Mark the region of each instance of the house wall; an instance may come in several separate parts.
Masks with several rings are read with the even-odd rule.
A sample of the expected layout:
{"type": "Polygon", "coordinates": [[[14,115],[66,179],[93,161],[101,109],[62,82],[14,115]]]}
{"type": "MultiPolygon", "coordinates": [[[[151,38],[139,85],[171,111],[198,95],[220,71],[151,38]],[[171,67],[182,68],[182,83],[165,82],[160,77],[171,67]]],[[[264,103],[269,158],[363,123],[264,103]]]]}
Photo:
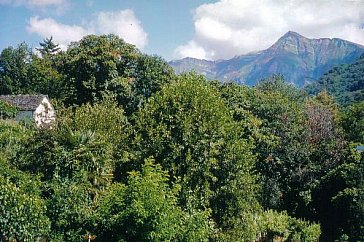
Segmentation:
{"type": "Polygon", "coordinates": [[[43,98],[42,102],[41,103],[36,109],[34,112],[34,116],[35,122],[37,127],[48,128],[50,128],[54,122],[55,120],[55,111],[53,107],[50,103],[47,98],[43,98]]]}

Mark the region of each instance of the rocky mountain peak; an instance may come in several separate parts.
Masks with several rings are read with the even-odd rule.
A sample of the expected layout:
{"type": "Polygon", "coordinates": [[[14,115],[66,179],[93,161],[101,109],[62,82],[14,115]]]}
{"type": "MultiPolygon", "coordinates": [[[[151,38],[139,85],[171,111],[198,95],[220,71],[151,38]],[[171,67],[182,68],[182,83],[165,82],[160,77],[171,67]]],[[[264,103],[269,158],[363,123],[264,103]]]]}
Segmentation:
{"type": "Polygon", "coordinates": [[[274,43],[269,49],[270,50],[285,50],[289,52],[293,52],[297,53],[301,46],[303,49],[307,49],[307,47],[311,45],[311,40],[293,31],[289,31],[285,34],[274,43]]]}
{"type": "Polygon", "coordinates": [[[288,37],[290,37],[302,38],[306,39],[307,38],[303,36],[296,32],[292,31],[289,31],[282,36],[287,38],[288,37]]]}
{"type": "Polygon", "coordinates": [[[194,59],[186,59],[169,62],[178,74],[179,73],[190,70],[194,70],[204,75],[210,79],[217,79],[223,81],[229,81],[233,80],[239,83],[244,83],[253,86],[256,82],[273,74],[282,74],[287,81],[291,82],[300,87],[317,80],[322,75],[333,67],[342,64],[349,64],[358,59],[360,55],[364,53],[364,46],[340,39],[334,38],[327,38],[313,39],[307,38],[293,31],[289,31],[281,37],[268,49],[249,54],[237,56],[228,60],[210,61],[194,59]]]}

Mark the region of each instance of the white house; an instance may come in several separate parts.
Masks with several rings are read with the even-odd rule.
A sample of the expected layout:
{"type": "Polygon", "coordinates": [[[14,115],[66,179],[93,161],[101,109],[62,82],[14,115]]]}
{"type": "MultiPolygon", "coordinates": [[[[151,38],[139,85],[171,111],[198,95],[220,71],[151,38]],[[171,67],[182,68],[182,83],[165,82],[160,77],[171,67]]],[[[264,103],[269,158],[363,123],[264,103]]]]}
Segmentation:
{"type": "Polygon", "coordinates": [[[17,107],[19,111],[15,119],[17,120],[34,119],[36,126],[40,128],[50,128],[55,121],[55,110],[49,101],[48,96],[44,95],[0,95],[0,100],[1,100],[13,106],[17,107]]]}

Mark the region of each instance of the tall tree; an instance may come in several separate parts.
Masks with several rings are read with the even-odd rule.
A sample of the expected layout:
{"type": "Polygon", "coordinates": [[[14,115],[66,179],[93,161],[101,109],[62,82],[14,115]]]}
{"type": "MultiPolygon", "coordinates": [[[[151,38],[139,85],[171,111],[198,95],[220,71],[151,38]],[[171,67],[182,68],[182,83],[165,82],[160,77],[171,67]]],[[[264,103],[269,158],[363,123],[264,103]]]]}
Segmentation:
{"type": "Polygon", "coordinates": [[[332,241],[347,237],[345,241],[363,241],[364,237],[364,155],[361,155],[352,149],[347,151],[347,158],[346,162],[335,167],[322,177],[319,184],[314,190],[313,203],[322,228],[323,234],[322,241],[332,241]]]}
{"type": "Polygon", "coordinates": [[[114,35],[102,35],[104,36],[88,35],[78,42],[72,43],[64,55],[64,58],[61,73],[65,75],[65,79],[69,94],[66,100],[66,104],[81,104],[89,102],[93,103],[101,100],[110,85],[112,80],[118,77],[132,78],[134,72],[138,57],[140,53],[134,46],[125,42],[121,39],[114,35]]]}
{"type": "Polygon", "coordinates": [[[29,68],[32,58],[32,53],[30,49],[27,44],[22,43],[15,48],[11,47],[6,48],[1,52],[0,57],[0,94],[14,94],[27,93],[31,90],[31,86],[28,78],[29,68]]]}
{"type": "Polygon", "coordinates": [[[59,72],[60,66],[59,60],[60,56],[57,54],[51,57],[49,56],[42,58],[37,56],[33,56],[32,62],[30,63],[29,72],[28,76],[32,91],[39,93],[48,95],[50,98],[55,99],[64,100],[65,96],[67,93],[67,87],[64,81],[64,76],[59,72]]]}
{"type": "Polygon", "coordinates": [[[41,47],[40,48],[36,48],[36,50],[38,50],[43,58],[48,57],[50,57],[60,51],[61,49],[57,43],[56,45],[53,41],[53,37],[51,36],[50,38],[46,38],[41,42],[39,43],[41,47]]]}
{"type": "Polygon", "coordinates": [[[176,179],[181,182],[181,187],[180,201],[185,208],[190,206],[201,209],[211,207],[214,220],[221,230],[220,239],[233,240],[244,238],[248,240],[254,238],[252,215],[259,208],[256,198],[258,187],[252,171],[255,160],[252,154],[252,143],[245,138],[245,133],[233,119],[229,110],[220,97],[218,90],[209,85],[205,79],[195,74],[187,74],[178,78],[178,80],[165,87],[155,96],[148,101],[144,108],[140,109],[134,118],[137,132],[135,136],[133,145],[137,159],[131,164],[136,166],[138,161],[152,156],[169,172],[172,182],[176,179]]]}
{"type": "Polygon", "coordinates": [[[357,103],[350,106],[344,109],[340,116],[340,123],[344,130],[346,136],[348,140],[352,142],[356,142],[364,144],[364,101],[357,103]]]}

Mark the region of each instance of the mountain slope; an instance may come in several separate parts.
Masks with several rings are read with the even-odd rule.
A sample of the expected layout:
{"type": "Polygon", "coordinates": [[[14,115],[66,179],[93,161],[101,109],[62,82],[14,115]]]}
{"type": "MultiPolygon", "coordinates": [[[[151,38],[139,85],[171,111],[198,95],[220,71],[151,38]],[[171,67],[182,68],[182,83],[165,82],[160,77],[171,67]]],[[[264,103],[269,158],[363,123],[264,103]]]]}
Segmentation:
{"type": "Polygon", "coordinates": [[[179,60],[168,62],[172,66],[176,73],[180,73],[191,70],[195,70],[199,73],[204,75],[208,78],[211,79],[215,78],[216,74],[216,65],[214,61],[202,60],[188,57],[181,60],[179,60]]]}
{"type": "Polygon", "coordinates": [[[347,64],[341,65],[332,69],[326,73],[315,83],[309,85],[304,89],[310,94],[316,94],[324,90],[328,92],[334,96],[335,100],[339,103],[343,105],[347,105],[356,102],[364,101],[364,55],[362,55],[357,61],[349,65],[347,64]]]}
{"type": "Polygon", "coordinates": [[[211,61],[188,58],[169,62],[178,74],[184,71],[194,70],[205,75],[211,79],[217,79],[223,81],[228,81],[232,80],[250,85],[254,85],[256,82],[273,74],[282,74],[287,81],[291,82],[300,87],[318,79],[322,75],[333,67],[340,64],[351,63],[357,59],[364,51],[364,46],[359,45],[351,42],[336,38],[332,39],[325,38],[319,39],[308,39],[297,33],[289,31],[268,49],[258,52],[250,54],[238,56],[228,60],[211,61]]]}

